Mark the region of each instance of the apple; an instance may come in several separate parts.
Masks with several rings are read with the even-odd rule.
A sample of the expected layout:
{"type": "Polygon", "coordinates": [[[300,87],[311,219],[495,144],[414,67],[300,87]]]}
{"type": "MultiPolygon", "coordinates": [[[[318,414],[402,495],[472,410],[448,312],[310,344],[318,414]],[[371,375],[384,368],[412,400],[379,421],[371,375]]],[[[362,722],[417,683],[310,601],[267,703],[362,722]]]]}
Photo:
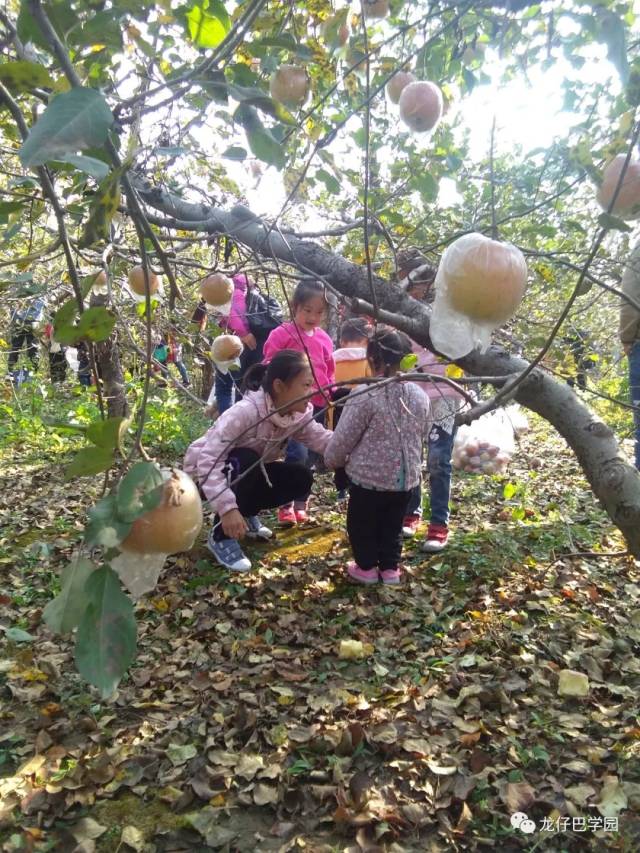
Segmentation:
{"type": "Polygon", "coordinates": [[[305,68],[285,64],[275,71],[270,80],[270,94],[278,102],[291,106],[301,106],[307,98],[309,90],[309,81],[305,68]]]}
{"type": "Polygon", "coordinates": [[[402,91],[408,84],[416,81],[416,77],[411,72],[403,71],[399,71],[389,80],[386,86],[386,91],[390,101],[395,104],[398,104],[402,91]]]}
{"type": "MultiPolygon", "coordinates": [[[[611,213],[625,219],[634,219],[640,217],[640,162],[631,158],[629,162],[613,208],[611,213]]],[[[608,209],[613,197],[616,188],[627,156],[620,153],[605,166],[602,182],[597,192],[597,201],[604,210],[608,209]]]]}
{"type": "Polygon", "coordinates": [[[399,100],[400,116],[403,122],[414,132],[426,132],[434,129],[438,123],[442,114],[443,104],[442,92],[436,84],[426,81],[417,81],[406,84],[401,92],[399,100]]]}

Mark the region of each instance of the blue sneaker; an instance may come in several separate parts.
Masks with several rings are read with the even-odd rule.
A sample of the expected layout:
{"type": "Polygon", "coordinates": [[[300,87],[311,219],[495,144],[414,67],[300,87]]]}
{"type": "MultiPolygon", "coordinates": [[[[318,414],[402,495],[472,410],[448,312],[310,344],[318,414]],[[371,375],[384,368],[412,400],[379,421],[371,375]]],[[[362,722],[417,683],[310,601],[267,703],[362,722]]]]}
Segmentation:
{"type": "Polygon", "coordinates": [[[212,529],[208,536],[207,546],[218,562],[226,568],[232,571],[241,572],[245,572],[251,570],[251,562],[243,553],[237,540],[233,539],[214,540],[213,531],[212,529]]]}
{"type": "Polygon", "coordinates": [[[267,540],[271,538],[273,534],[271,529],[262,524],[257,516],[247,516],[245,519],[248,526],[247,537],[254,539],[260,539],[267,540]]]}

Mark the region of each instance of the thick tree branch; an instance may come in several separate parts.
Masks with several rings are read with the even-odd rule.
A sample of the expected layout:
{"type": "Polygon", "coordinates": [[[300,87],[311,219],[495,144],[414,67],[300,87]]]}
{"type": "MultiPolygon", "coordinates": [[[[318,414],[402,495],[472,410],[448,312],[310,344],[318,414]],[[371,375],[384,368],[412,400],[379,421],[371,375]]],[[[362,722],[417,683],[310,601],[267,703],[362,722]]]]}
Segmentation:
{"type": "MultiPolygon", "coordinates": [[[[556,381],[539,368],[534,368],[515,390],[514,399],[550,422],[565,439],[576,455],[594,492],[613,521],[622,531],[633,554],[640,555],[640,475],[621,453],[612,430],[595,416],[577,397],[569,387],[556,381]]],[[[350,300],[369,301],[370,294],[367,270],[312,242],[288,236],[286,240],[245,207],[238,205],[229,211],[200,204],[192,204],[137,177],[135,181],[137,191],[146,204],[164,214],[163,226],[224,234],[264,256],[276,258],[307,272],[312,272],[350,300]]],[[[381,307],[380,316],[421,344],[433,350],[429,335],[430,311],[426,306],[410,298],[396,285],[373,275],[373,284],[381,307]]],[[[523,373],[529,365],[526,361],[512,357],[499,347],[491,347],[486,353],[472,352],[457,363],[471,374],[505,377],[523,373]]],[[[493,384],[503,384],[497,378],[493,384]]]]}

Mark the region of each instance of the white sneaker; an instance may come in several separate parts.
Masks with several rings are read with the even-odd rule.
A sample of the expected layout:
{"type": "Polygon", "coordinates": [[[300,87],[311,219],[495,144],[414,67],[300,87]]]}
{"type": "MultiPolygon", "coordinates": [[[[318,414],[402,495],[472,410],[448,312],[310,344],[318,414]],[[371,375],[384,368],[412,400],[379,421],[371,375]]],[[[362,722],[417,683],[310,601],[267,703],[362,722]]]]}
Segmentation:
{"type": "Polygon", "coordinates": [[[269,540],[273,535],[273,531],[261,523],[258,516],[250,516],[245,518],[248,526],[247,537],[253,539],[258,539],[269,540]]]}
{"type": "Polygon", "coordinates": [[[209,535],[207,544],[209,549],[219,563],[229,570],[239,572],[245,572],[250,570],[252,566],[250,561],[244,554],[237,540],[231,539],[215,540],[213,536],[213,529],[209,535]]]}

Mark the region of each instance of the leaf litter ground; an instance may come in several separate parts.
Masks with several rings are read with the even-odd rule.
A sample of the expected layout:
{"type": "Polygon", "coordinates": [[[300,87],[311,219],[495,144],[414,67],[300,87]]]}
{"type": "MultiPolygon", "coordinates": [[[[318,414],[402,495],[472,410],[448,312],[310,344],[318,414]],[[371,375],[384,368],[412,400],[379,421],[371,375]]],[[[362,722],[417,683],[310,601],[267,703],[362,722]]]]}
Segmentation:
{"type": "Polygon", "coordinates": [[[257,569],[249,575],[232,575],[213,565],[202,538],[192,553],[171,558],[155,592],[138,602],[139,650],[135,665],[112,701],[104,703],[76,674],[69,640],[53,637],[41,620],[42,608],[54,593],[61,568],[76,546],[91,496],[83,483],[61,486],[58,468],[19,456],[3,469],[0,508],[12,518],[0,537],[2,654],[0,665],[0,842],[3,850],[149,851],[248,850],[364,851],[535,850],[640,850],[640,725],[639,714],[640,573],[638,563],[617,554],[625,545],[599,509],[565,445],[537,422],[523,441],[507,478],[455,476],[451,547],[430,558],[412,542],[405,548],[406,570],[401,588],[358,588],[345,581],[344,509],[335,504],[330,477],[319,478],[312,525],[278,533],[275,544],[248,547],[257,569]],[[585,698],[558,696],[558,672],[566,668],[587,674],[590,690],[585,698]],[[366,657],[348,661],[337,656],[341,639],[361,641],[366,657]],[[509,822],[513,813],[525,813],[536,829],[527,834],[509,822]]]}

